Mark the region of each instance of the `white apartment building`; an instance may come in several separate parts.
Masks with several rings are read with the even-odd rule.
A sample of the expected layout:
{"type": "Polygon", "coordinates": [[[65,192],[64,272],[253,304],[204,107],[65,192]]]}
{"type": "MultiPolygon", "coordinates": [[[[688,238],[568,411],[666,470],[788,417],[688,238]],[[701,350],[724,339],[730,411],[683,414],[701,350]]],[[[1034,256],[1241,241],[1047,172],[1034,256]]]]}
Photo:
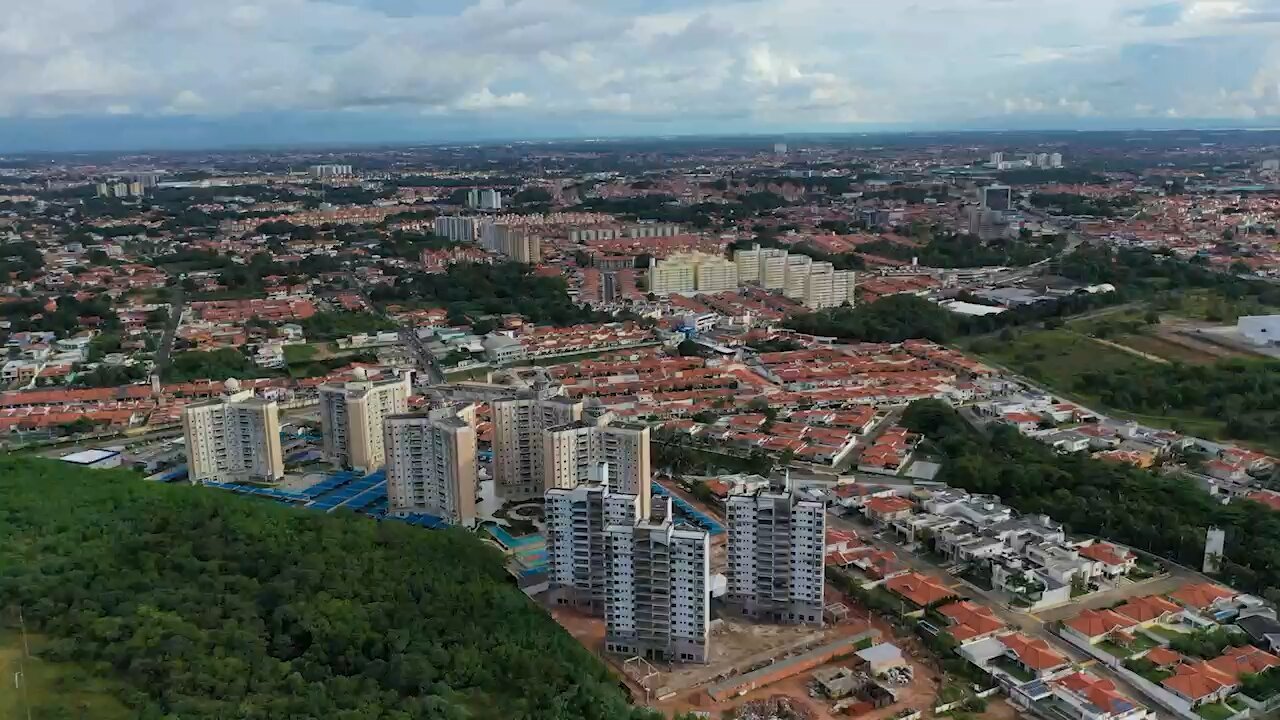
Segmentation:
{"type": "Polygon", "coordinates": [[[736,289],[738,285],[737,264],[720,256],[696,252],[674,254],[667,258],[656,262],[649,272],[649,290],[658,295],[666,295],[674,293],[713,293],[736,289]]]}
{"type": "Polygon", "coordinates": [[[827,262],[813,262],[810,267],[809,273],[805,281],[802,302],[806,307],[817,309],[839,307],[845,303],[854,304],[856,285],[854,272],[836,270],[832,264],[827,262]]]}
{"type": "Polygon", "coordinates": [[[370,380],[364,368],[357,368],[354,381],[339,385],[326,384],[319,387],[319,400],[325,459],[338,466],[363,471],[372,471],[385,463],[383,423],[386,417],[407,412],[411,387],[408,375],[380,380],[370,380]]]}
{"type": "Polygon", "coordinates": [[[471,189],[467,195],[467,206],[476,209],[495,211],[500,211],[503,206],[503,197],[501,192],[493,189],[471,189]]]}
{"type": "Polygon", "coordinates": [[[353,175],[353,166],[348,164],[320,164],[310,166],[308,171],[311,176],[318,179],[338,177],[348,177],[353,175]]]}
{"type": "Polygon", "coordinates": [[[481,229],[482,244],[486,249],[503,254],[513,261],[529,264],[535,264],[541,261],[541,238],[521,228],[503,224],[484,224],[481,229]]]}
{"type": "Polygon", "coordinates": [[[766,490],[730,496],[727,504],[728,526],[728,602],[746,616],[778,623],[821,624],[823,620],[825,570],[825,508],[823,503],[800,499],[791,491],[776,486],[766,490]]]}
{"type": "Polygon", "coordinates": [[[479,218],[458,216],[439,216],[433,222],[433,231],[435,235],[443,237],[455,242],[461,242],[474,243],[479,239],[482,222],[479,218]]]}
{"type": "Polygon", "coordinates": [[[651,490],[650,433],[648,426],[613,422],[611,413],[594,414],[588,411],[582,420],[547,429],[543,436],[544,488],[572,489],[584,482],[606,482],[610,491],[638,496],[642,513],[648,513],[651,490]],[[604,475],[608,481],[601,480],[593,475],[604,475]]]}
{"type": "Polygon", "coordinates": [[[225,392],[221,397],[184,406],[182,414],[189,478],[194,481],[232,482],[237,481],[279,482],[284,476],[284,472],[277,404],[273,401],[255,397],[253,389],[241,390],[238,380],[230,379],[225,382],[225,392]]]}
{"type": "Polygon", "coordinates": [[[782,293],[789,298],[802,301],[804,298],[806,285],[813,263],[809,256],[796,254],[789,254],[786,260],[785,273],[785,282],[782,293]]]}
{"type": "Polygon", "coordinates": [[[780,290],[786,287],[786,276],[789,253],[785,250],[778,248],[765,248],[761,250],[759,265],[759,283],[763,288],[771,290],[780,290]]]}
{"type": "Polygon", "coordinates": [[[675,526],[670,498],[664,497],[654,505],[648,517],[633,524],[613,524],[606,529],[610,569],[605,588],[606,650],[612,653],[680,663],[706,663],[708,654],[709,596],[709,541],[707,531],[675,526]]]}
{"type": "Polygon", "coordinates": [[[749,249],[741,249],[734,252],[734,261],[737,268],[740,283],[757,283],[760,278],[760,256],[762,249],[758,244],[749,249]]]}
{"type": "Polygon", "coordinates": [[[542,497],[546,488],[544,465],[545,450],[543,432],[550,428],[563,426],[582,419],[583,402],[562,397],[540,398],[534,397],[496,399],[491,403],[493,422],[494,480],[497,495],[504,500],[521,501],[542,497]]]}
{"type": "Polygon", "coordinates": [[[607,588],[611,570],[606,531],[610,526],[633,526],[642,516],[638,497],[631,494],[613,492],[603,480],[608,471],[602,465],[595,473],[597,482],[581,484],[572,488],[551,488],[546,492],[544,510],[546,547],[552,595],[556,604],[578,606],[601,616],[605,611],[607,588]]]}
{"type": "Polygon", "coordinates": [[[466,527],[475,526],[475,500],[478,489],[475,418],[475,406],[470,403],[432,409],[425,413],[391,415],[385,418],[383,425],[389,513],[396,516],[423,513],[439,517],[451,524],[466,527]]]}
{"type": "Polygon", "coordinates": [[[638,223],[640,224],[629,225],[624,228],[625,236],[629,238],[646,238],[669,237],[675,236],[680,234],[682,230],[678,224],[660,223],[638,223]]]}

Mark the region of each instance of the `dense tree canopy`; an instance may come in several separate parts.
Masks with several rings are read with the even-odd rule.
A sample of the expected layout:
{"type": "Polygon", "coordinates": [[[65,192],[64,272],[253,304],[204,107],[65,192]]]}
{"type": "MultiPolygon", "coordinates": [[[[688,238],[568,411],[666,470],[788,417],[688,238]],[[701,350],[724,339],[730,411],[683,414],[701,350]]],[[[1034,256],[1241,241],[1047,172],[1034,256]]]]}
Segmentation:
{"type": "Polygon", "coordinates": [[[51,661],[74,661],[116,681],[121,698],[141,720],[324,718],[335,720],[389,720],[473,718],[595,720],[636,717],[606,668],[509,583],[497,552],[463,530],[425,531],[397,523],[303,511],[198,488],[149,484],[124,471],[77,470],[53,461],[7,458],[0,467],[0,609],[22,607],[28,627],[51,637],[43,653],[51,661]]]}
{"type": "Polygon", "coordinates": [[[1097,396],[1109,406],[1134,412],[1167,414],[1181,412],[1224,420],[1227,424],[1227,433],[1233,438],[1267,440],[1280,437],[1280,362],[1231,359],[1208,365],[1167,364],[1135,366],[1126,370],[1086,373],[1078,379],[1078,389],[1097,396]]]}
{"type": "Polygon", "coordinates": [[[975,492],[997,494],[1006,503],[1024,513],[1047,514],[1066,524],[1070,532],[1093,534],[1196,567],[1202,563],[1206,527],[1215,526],[1226,530],[1222,578],[1241,589],[1280,600],[1280,513],[1248,500],[1222,505],[1189,479],[1092,459],[1084,454],[1061,454],[1005,425],[993,428],[989,438],[973,430],[954,409],[936,400],[912,403],[901,422],[912,431],[924,433],[947,458],[937,480],[975,492]]]}
{"type": "Polygon", "coordinates": [[[468,316],[514,313],[521,314],[535,322],[563,325],[604,320],[608,317],[576,305],[569,297],[564,279],[534,275],[528,266],[516,263],[504,263],[493,265],[464,263],[451,266],[446,273],[421,273],[410,276],[392,286],[380,286],[372,291],[373,298],[378,301],[397,302],[415,300],[446,307],[454,321],[461,322],[468,316]]]}
{"type": "Polygon", "coordinates": [[[916,257],[920,265],[938,268],[960,268],[990,266],[1027,266],[1051,257],[1060,246],[1060,242],[1033,243],[1018,239],[1001,239],[985,242],[973,236],[954,234],[935,235],[923,247],[913,247],[883,239],[859,248],[869,253],[906,261],[916,257]]]}
{"type": "Polygon", "coordinates": [[[395,322],[385,317],[371,313],[363,312],[335,311],[337,312],[321,312],[304,319],[300,323],[306,337],[309,341],[338,339],[361,333],[375,333],[381,331],[395,330],[397,326],[395,322]]]}

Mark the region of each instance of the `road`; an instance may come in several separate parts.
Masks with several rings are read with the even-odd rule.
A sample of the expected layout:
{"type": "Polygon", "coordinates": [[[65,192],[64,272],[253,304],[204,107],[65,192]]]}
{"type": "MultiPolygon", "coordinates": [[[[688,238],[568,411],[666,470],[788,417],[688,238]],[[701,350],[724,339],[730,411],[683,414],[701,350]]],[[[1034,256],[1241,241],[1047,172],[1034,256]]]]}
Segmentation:
{"type": "Polygon", "coordinates": [[[1086,664],[1091,672],[1108,677],[1132,697],[1142,698],[1154,712],[1160,709],[1159,718],[1164,716],[1162,707],[1142,690],[1051,631],[1050,625],[1060,619],[1071,617],[1088,607],[1097,608],[1109,606],[1129,597],[1167,592],[1191,580],[1197,579],[1194,573],[1175,567],[1170,575],[1162,576],[1101,592],[1063,606],[1035,613],[1027,613],[1010,608],[999,594],[984,589],[964,579],[950,574],[947,569],[896,544],[873,536],[874,528],[862,520],[828,514],[828,527],[855,531],[862,540],[880,549],[893,552],[904,565],[913,570],[960,583],[966,595],[983,603],[1004,623],[1030,637],[1042,639],[1060,653],[1077,663],[1086,664]]]}
{"type": "Polygon", "coordinates": [[[397,324],[400,337],[402,342],[413,350],[418,359],[418,369],[426,375],[429,384],[434,385],[444,384],[446,379],[435,358],[430,352],[417,334],[416,329],[385,313],[373,302],[365,287],[354,273],[348,272],[347,275],[353,287],[359,294],[371,311],[397,324]]]}
{"type": "Polygon", "coordinates": [[[171,289],[174,294],[170,309],[169,319],[165,326],[160,343],[155,356],[155,362],[154,373],[161,376],[171,357],[177,329],[181,319],[185,303],[185,295],[180,285],[171,289]]]}

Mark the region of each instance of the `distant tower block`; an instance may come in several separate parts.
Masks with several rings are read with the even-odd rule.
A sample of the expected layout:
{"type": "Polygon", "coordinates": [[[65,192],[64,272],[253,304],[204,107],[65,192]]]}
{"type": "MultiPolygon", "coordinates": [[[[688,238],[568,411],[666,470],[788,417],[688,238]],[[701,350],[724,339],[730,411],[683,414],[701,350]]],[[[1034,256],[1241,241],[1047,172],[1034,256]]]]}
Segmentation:
{"type": "Polygon", "coordinates": [[[1216,527],[1210,527],[1206,532],[1206,538],[1202,571],[1207,574],[1213,574],[1219,571],[1225,543],[1225,531],[1216,527]]]}

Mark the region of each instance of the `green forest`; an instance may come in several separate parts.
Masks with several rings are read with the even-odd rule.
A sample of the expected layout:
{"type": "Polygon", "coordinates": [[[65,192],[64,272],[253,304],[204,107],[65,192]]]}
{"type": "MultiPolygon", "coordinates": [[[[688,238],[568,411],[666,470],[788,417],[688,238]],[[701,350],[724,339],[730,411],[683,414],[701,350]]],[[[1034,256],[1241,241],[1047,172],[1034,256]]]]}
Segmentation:
{"type": "Polygon", "coordinates": [[[924,246],[915,248],[888,240],[880,240],[860,246],[859,251],[905,261],[916,258],[921,266],[940,268],[964,268],[994,266],[1027,266],[1049,258],[1061,248],[1061,240],[1036,244],[1022,239],[1001,239],[985,242],[968,235],[946,234],[933,236],[924,246]]]}
{"type": "MultiPolygon", "coordinates": [[[[40,635],[39,661],[89,669],[141,720],[324,718],[331,720],[490,719],[531,718],[599,720],[646,716],[627,704],[624,694],[602,664],[513,586],[502,567],[500,554],[462,530],[427,531],[392,522],[379,523],[342,512],[324,515],[193,487],[149,484],[127,471],[75,469],[55,461],[9,457],[0,460],[0,614],[8,624],[21,606],[29,632],[40,635]]],[[[33,718],[78,717],[60,696],[33,698],[33,718]]]]}
{"type": "Polygon", "coordinates": [[[1208,365],[1181,364],[1153,365],[1145,364],[1102,372],[1088,372],[1076,379],[1076,389],[1100,398],[1106,405],[1128,411],[1153,414],[1185,413],[1224,421],[1229,437],[1249,440],[1272,440],[1280,436],[1280,362],[1259,360],[1227,359],[1208,365]]]}
{"type": "Polygon", "coordinates": [[[468,323],[467,317],[495,314],[521,314],[534,322],[563,326],[586,322],[606,321],[609,317],[577,305],[568,297],[566,284],[562,278],[534,275],[528,265],[509,262],[495,265],[468,263],[453,264],[446,273],[420,273],[411,275],[390,286],[379,286],[371,292],[372,299],[378,302],[420,301],[432,306],[443,306],[449,311],[451,324],[468,323]]]}
{"type": "Polygon", "coordinates": [[[786,326],[803,333],[867,342],[900,342],[905,339],[920,338],[943,343],[961,337],[989,333],[1000,329],[1066,317],[1100,307],[1123,302],[1125,296],[1119,293],[1082,294],[1061,297],[1055,301],[1019,306],[998,315],[976,316],[959,315],[921,297],[905,294],[887,296],[870,303],[794,315],[786,319],[786,326]]]}
{"type": "Polygon", "coordinates": [[[1064,523],[1070,532],[1096,535],[1196,567],[1202,562],[1206,527],[1216,526],[1226,531],[1222,579],[1238,588],[1280,602],[1280,514],[1250,500],[1221,505],[1189,479],[1092,459],[1085,454],[1062,454],[1003,425],[992,428],[989,438],[977,432],[944,402],[922,401],[911,404],[900,423],[912,431],[923,433],[946,459],[938,480],[973,492],[994,494],[1022,513],[1047,514],[1064,523]]]}

